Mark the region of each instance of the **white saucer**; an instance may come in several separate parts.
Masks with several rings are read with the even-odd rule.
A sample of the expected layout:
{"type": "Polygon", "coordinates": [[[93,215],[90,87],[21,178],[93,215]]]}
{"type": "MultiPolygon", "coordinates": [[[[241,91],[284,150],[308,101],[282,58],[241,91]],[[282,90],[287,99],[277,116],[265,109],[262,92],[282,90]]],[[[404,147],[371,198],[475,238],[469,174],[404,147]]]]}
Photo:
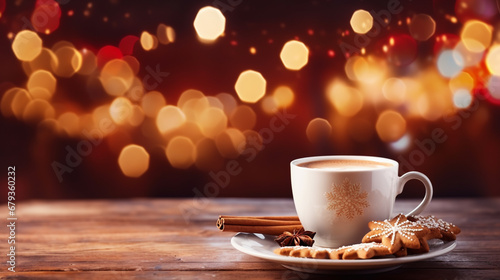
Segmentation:
{"type": "Polygon", "coordinates": [[[244,253],[263,259],[279,263],[285,267],[294,270],[313,273],[333,273],[338,272],[361,273],[370,273],[386,271],[398,268],[403,264],[427,259],[439,256],[449,252],[456,247],[456,241],[444,242],[440,240],[433,240],[429,241],[430,251],[427,253],[396,258],[395,256],[362,260],[341,260],[319,259],[302,258],[276,255],[273,250],[279,247],[274,240],[274,236],[260,234],[246,233],[237,233],[231,240],[232,246],[244,253]]]}

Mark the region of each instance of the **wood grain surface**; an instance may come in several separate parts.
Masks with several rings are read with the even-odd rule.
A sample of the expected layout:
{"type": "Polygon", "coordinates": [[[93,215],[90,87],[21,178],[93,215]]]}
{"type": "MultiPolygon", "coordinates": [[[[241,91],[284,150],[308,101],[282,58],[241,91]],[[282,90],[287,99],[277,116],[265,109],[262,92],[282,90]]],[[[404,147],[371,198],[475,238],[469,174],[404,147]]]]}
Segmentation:
{"type": "MultiPolygon", "coordinates": [[[[0,274],[2,279],[178,279],[320,279],[500,279],[500,198],[464,199],[434,199],[423,214],[431,214],[458,225],[463,230],[457,239],[457,247],[451,252],[442,256],[418,262],[406,264],[395,270],[378,274],[362,275],[321,275],[295,272],[273,263],[241,253],[231,246],[230,240],[234,233],[219,231],[215,225],[218,215],[267,216],[296,215],[291,199],[255,199],[222,198],[218,199],[142,199],[120,200],[64,201],[31,201],[18,203],[16,210],[18,219],[16,225],[16,272],[8,272],[6,263],[9,246],[7,240],[9,233],[5,225],[1,227],[0,250],[3,259],[0,274]]],[[[413,209],[419,202],[414,200],[397,200],[395,212],[403,212],[413,209]]]]}

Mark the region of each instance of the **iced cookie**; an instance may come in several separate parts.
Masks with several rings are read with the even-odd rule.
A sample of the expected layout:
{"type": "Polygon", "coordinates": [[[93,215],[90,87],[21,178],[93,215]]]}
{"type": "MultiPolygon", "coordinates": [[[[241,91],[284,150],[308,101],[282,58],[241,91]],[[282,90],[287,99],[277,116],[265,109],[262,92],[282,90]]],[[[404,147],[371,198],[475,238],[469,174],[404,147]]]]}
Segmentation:
{"type": "Polygon", "coordinates": [[[421,249],[421,239],[426,236],[430,232],[428,228],[408,220],[405,215],[400,214],[390,220],[378,221],[371,221],[368,225],[371,231],[364,236],[362,240],[363,243],[376,242],[382,243],[388,247],[391,254],[398,252],[401,248],[416,249],[421,249]]]}
{"type": "Polygon", "coordinates": [[[429,228],[432,234],[434,232],[433,238],[428,238],[428,240],[435,238],[438,238],[447,241],[451,241],[456,239],[456,235],[460,233],[461,231],[459,227],[451,223],[446,222],[431,215],[429,216],[407,216],[408,220],[412,221],[420,225],[429,228]]]}

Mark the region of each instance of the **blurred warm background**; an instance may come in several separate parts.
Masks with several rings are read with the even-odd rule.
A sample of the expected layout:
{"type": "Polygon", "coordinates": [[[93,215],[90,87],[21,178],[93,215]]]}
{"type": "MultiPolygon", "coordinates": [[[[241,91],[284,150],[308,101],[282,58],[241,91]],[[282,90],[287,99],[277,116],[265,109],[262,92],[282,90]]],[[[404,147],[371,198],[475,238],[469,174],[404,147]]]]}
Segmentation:
{"type": "MultiPolygon", "coordinates": [[[[434,184],[435,196],[499,196],[500,146],[500,7],[496,0],[374,1],[272,1],[256,0],[150,1],[0,0],[0,83],[1,109],[0,182],[6,182],[7,166],[16,166],[17,199],[157,197],[290,197],[289,162],[295,158],[313,155],[340,154],[374,155],[392,158],[400,162],[402,172],[417,170],[426,173],[434,184]]],[[[403,196],[414,197],[424,192],[417,183],[410,183],[403,196]]]]}

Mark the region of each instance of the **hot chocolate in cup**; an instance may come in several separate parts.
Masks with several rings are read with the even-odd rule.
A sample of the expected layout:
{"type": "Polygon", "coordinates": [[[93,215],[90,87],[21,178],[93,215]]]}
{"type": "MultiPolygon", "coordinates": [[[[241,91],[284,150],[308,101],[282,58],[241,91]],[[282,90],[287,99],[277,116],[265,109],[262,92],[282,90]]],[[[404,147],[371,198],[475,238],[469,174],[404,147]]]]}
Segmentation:
{"type": "Polygon", "coordinates": [[[421,181],[425,187],[425,196],[421,203],[407,215],[416,215],[422,212],[431,200],[433,191],[431,182],[423,173],[412,171],[398,177],[398,163],[391,159],[367,156],[317,156],[297,159],[291,162],[291,180],[294,204],[299,218],[305,230],[316,232],[315,241],[315,246],[332,248],[359,243],[364,235],[369,231],[368,222],[374,220],[382,220],[390,218],[394,214],[393,209],[396,197],[402,192],[406,182],[413,179],[421,181]]]}

